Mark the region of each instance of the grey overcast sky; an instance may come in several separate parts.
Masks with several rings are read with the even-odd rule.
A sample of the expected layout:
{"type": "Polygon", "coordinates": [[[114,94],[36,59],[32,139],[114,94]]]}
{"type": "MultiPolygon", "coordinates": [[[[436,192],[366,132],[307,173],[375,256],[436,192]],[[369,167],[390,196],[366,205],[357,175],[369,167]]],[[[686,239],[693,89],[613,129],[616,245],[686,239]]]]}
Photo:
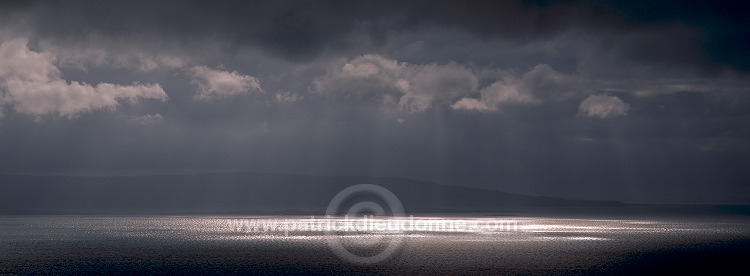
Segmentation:
{"type": "Polygon", "coordinates": [[[509,192],[570,198],[618,200],[636,202],[750,203],[750,25],[748,5],[722,1],[635,1],[3,1],[0,5],[0,171],[4,173],[43,174],[138,174],[231,171],[279,172],[321,175],[359,175],[405,177],[453,185],[490,188],[509,192]]]}

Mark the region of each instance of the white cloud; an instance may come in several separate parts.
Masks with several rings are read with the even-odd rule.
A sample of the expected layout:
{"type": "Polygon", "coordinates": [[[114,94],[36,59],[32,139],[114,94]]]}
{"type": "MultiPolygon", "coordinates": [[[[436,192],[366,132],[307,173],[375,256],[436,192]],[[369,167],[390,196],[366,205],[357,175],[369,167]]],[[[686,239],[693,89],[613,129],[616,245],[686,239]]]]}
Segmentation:
{"type": "Polygon", "coordinates": [[[630,107],[624,102],[616,96],[598,95],[591,95],[579,104],[579,115],[590,117],[606,118],[608,117],[626,115],[630,107]]]}
{"type": "Polygon", "coordinates": [[[314,80],[312,88],[316,93],[356,99],[372,99],[384,103],[393,103],[401,110],[411,112],[422,112],[438,104],[444,104],[456,110],[495,111],[504,104],[537,104],[547,101],[558,101],[578,97],[596,92],[599,85],[594,81],[580,75],[560,73],[546,64],[540,64],[521,74],[509,70],[481,71],[476,72],[471,68],[457,63],[420,65],[401,62],[376,55],[365,55],[353,59],[343,65],[332,70],[325,76],[314,80]],[[484,87],[479,86],[480,76],[491,84],[484,87]],[[467,97],[476,93],[479,97],[467,97]]]}
{"type": "Polygon", "coordinates": [[[59,77],[61,73],[58,68],[54,66],[55,57],[49,53],[45,52],[40,53],[29,50],[27,46],[28,42],[26,39],[14,39],[12,40],[3,42],[0,46],[0,59],[3,61],[0,64],[0,77],[5,80],[16,80],[32,82],[45,82],[59,77]]]}
{"type": "Polygon", "coordinates": [[[441,102],[448,103],[477,89],[478,85],[478,79],[470,69],[455,63],[450,63],[443,65],[434,64],[420,65],[405,63],[375,55],[365,55],[353,59],[345,64],[332,70],[325,76],[314,80],[313,89],[316,93],[347,98],[364,99],[374,98],[383,103],[395,103],[401,110],[411,112],[422,112],[432,107],[435,102],[441,102]]]}
{"type": "Polygon", "coordinates": [[[128,86],[124,86],[105,83],[101,83],[95,86],[74,81],[69,83],[64,80],[55,80],[44,82],[30,82],[12,79],[3,81],[3,86],[8,92],[5,96],[5,102],[11,104],[15,110],[21,113],[37,115],[45,115],[51,113],[57,113],[64,116],[71,117],[79,113],[99,109],[115,109],[119,104],[118,100],[125,99],[131,102],[135,102],[140,98],[166,99],[166,95],[158,84],[145,85],[141,84],[135,84],[128,86]]]}
{"type": "Polygon", "coordinates": [[[154,113],[156,114],[148,114],[140,116],[136,116],[129,118],[129,122],[136,125],[148,126],[155,125],[160,123],[164,120],[163,116],[159,113],[154,113]]]}
{"type": "Polygon", "coordinates": [[[49,53],[32,51],[28,48],[26,39],[14,39],[0,43],[0,85],[2,92],[0,99],[0,104],[8,106],[20,113],[38,116],[53,114],[58,114],[65,117],[73,117],[81,113],[101,109],[114,109],[119,106],[119,100],[127,100],[131,102],[136,102],[140,99],[152,99],[167,100],[167,95],[159,84],[143,84],[121,85],[106,83],[100,83],[95,86],[74,81],[69,82],[62,79],[60,70],[54,65],[55,57],[49,53]]]}
{"type": "Polygon", "coordinates": [[[485,103],[479,100],[471,98],[463,98],[458,101],[451,106],[452,109],[459,110],[471,110],[487,112],[488,111],[495,111],[497,107],[489,106],[485,103]]]}
{"type": "Polygon", "coordinates": [[[575,75],[564,74],[556,71],[546,64],[539,64],[527,72],[521,75],[516,75],[511,72],[501,72],[499,79],[480,91],[480,98],[464,98],[451,105],[452,109],[463,110],[490,111],[497,110],[501,105],[508,104],[537,104],[549,100],[558,100],[576,96],[576,95],[592,91],[592,87],[591,82],[582,77],[575,75]]]}
{"type": "Polygon", "coordinates": [[[446,64],[412,64],[371,54],[357,57],[335,66],[325,75],[313,80],[311,90],[320,95],[359,100],[365,100],[395,106],[402,111],[411,112],[422,112],[439,105],[449,106],[452,110],[464,110],[484,112],[494,112],[506,105],[531,105],[585,99],[586,104],[580,108],[580,115],[592,117],[609,117],[627,113],[629,106],[616,97],[607,98],[603,96],[589,97],[598,93],[630,93],[636,96],[646,96],[683,91],[736,91],[738,87],[743,87],[729,77],[721,87],[715,82],[711,82],[680,79],[669,80],[657,79],[644,79],[621,81],[594,78],[589,74],[560,72],[545,64],[538,64],[525,71],[494,69],[478,69],[471,66],[451,62],[446,64]],[[480,82],[488,85],[479,86],[480,82]]]}
{"type": "Polygon", "coordinates": [[[254,92],[259,92],[264,93],[260,85],[260,81],[256,78],[251,76],[241,74],[235,71],[230,72],[226,71],[215,70],[204,66],[196,66],[189,69],[188,72],[192,79],[192,83],[198,87],[198,93],[195,98],[201,100],[209,100],[219,98],[224,98],[244,94],[248,94],[254,92]]]}
{"type": "Polygon", "coordinates": [[[285,91],[280,91],[275,94],[274,98],[275,102],[280,103],[287,103],[296,102],[300,100],[304,99],[304,96],[291,92],[285,91]]]}

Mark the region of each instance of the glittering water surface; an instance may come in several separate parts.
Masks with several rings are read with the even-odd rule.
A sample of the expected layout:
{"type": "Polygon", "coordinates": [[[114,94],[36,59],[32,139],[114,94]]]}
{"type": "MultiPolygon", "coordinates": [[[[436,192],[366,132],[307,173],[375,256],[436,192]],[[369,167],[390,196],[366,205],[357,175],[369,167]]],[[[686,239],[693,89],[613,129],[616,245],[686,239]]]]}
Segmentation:
{"type": "Polygon", "coordinates": [[[67,216],[0,216],[0,273],[82,273],[91,272],[126,273],[135,271],[150,273],[232,273],[247,272],[272,273],[277,272],[306,273],[410,272],[435,270],[449,273],[501,271],[508,272],[569,272],[612,269],[612,265],[634,253],[719,243],[730,245],[750,240],[750,221],[741,217],[717,219],[702,218],[598,219],[571,219],[536,217],[411,217],[395,219],[302,217],[296,216],[156,216],[132,217],[67,216]],[[394,240],[398,241],[397,248],[375,263],[364,266],[344,257],[331,246],[332,239],[349,253],[358,256],[373,256],[385,250],[394,240]]]}

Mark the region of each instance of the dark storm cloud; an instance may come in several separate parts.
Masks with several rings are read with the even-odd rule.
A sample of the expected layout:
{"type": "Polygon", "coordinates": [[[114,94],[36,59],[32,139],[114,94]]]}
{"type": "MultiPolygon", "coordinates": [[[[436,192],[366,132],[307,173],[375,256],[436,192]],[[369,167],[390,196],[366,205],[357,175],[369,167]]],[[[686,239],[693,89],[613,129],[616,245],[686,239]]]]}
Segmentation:
{"type": "Polygon", "coordinates": [[[391,34],[418,28],[459,28],[486,38],[499,37],[523,42],[545,38],[569,29],[618,34],[645,33],[643,37],[632,40],[623,53],[650,62],[660,59],[664,62],[702,67],[713,70],[726,66],[744,71],[748,70],[750,63],[743,51],[750,46],[750,22],[743,13],[748,5],[725,1],[706,3],[698,1],[561,1],[256,1],[41,1],[37,2],[11,2],[4,13],[12,15],[5,21],[20,20],[25,28],[44,37],[56,37],[62,42],[100,35],[106,37],[136,37],[147,40],[175,42],[187,47],[209,42],[223,43],[227,50],[234,51],[247,47],[260,47],[265,51],[288,59],[300,61],[312,59],[321,54],[349,49],[359,54],[381,47],[391,34]]]}

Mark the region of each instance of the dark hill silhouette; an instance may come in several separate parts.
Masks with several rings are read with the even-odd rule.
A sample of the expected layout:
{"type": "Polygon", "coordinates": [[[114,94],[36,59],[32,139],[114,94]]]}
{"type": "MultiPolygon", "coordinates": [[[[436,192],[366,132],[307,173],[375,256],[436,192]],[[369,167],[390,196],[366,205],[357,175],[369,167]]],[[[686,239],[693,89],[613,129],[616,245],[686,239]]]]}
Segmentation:
{"type": "Polygon", "coordinates": [[[402,178],[346,176],[314,176],[287,174],[257,173],[208,173],[191,175],[113,176],[84,176],[0,175],[0,201],[5,205],[0,210],[42,210],[56,212],[123,213],[121,212],[156,213],[299,213],[322,214],[333,196],[341,190],[352,185],[364,183],[375,184],[385,187],[398,196],[408,213],[502,211],[521,208],[579,208],[616,207],[626,205],[621,202],[576,200],[514,194],[484,189],[439,185],[433,183],[402,178]]]}

